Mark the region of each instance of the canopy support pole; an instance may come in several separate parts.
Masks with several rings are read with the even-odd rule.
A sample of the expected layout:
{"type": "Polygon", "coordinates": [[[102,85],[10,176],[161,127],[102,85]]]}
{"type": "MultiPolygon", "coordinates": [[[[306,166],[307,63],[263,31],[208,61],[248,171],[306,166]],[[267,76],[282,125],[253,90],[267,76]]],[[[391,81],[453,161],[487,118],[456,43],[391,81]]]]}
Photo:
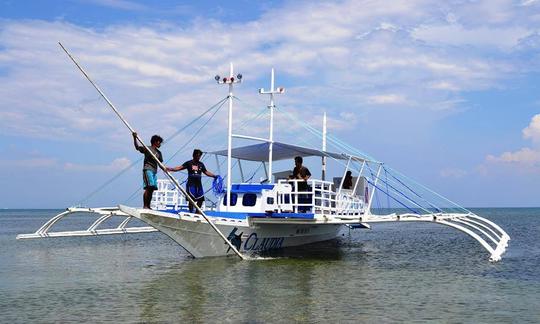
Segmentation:
{"type": "Polygon", "coordinates": [[[378,182],[380,173],[382,169],[382,164],[380,164],[378,169],[376,177],[374,181],[374,186],[373,184],[374,191],[373,189],[371,195],[369,198],[369,202],[367,208],[368,212],[371,213],[371,207],[374,196],[376,194],[376,190],[375,190],[377,183],[378,182]]]}
{"type": "Polygon", "coordinates": [[[266,177],[266,180],[267,178],[269,182],[270,181],[269,174],[267,169],[266,164],[263,160],[262,163],[266,177]]]}
{"type": "Polygon", "coordinates": [[[237,161],[241,177],[242,184],[243,182],[244,184],[245,180],[244,175],[241,163],[241,160],[239,159],[237,159],[237,161]]]}
{"type": "Polygon", "coordinates": [[[217,168],[219,174],[222,174],[221,169],[221,167],[219,161],[218,155],[214,155],[215,157],[217,168]]]}
{"type": "Polygon", "coordinates": [[[344,179],[348,170],[352,157],[351,155],[348,160],[342,177],[340,182],[340,186],[337,193],[338,197],[341,193],[344,181],[344,179]]]}
{"type": "Polygon", "coordinates": [[[353,189],[353,196],[356,192],[357,188],[360,178],[362,175],[363,170],[366,162],[364,160],[359,171],[357,179],[355,183],[355,185],[353,189]]]}

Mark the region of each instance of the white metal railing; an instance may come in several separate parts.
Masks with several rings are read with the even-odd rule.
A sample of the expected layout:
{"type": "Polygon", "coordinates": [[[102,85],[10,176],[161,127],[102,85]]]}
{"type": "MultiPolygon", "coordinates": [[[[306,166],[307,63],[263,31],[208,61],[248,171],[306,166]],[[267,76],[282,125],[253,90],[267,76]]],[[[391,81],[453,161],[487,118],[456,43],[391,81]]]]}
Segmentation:
{"type": "Polygon", "coordinates": [[[179,194],[179,192],[171,180],[167,179],[157,179],[158,190],[154,191],[151,203],[151,207],[154,209],[161,210],[172,209],[177,210],[182,207],[187,207],[187,202],[184,196],[179,194]]]}
{"type": "MultiPolygon", "coordinates": [[[[290,184],[292,189],[290,193],[291,197],[292,212],[299,213],[308,212],[325,215],[362,215],[365,211],[365,205],[363,197],[355,196],[352,191],[343,189],[337,193],[332,182],[317,180],[307,180],[294,179],[290,180],[279,180],[277,184],[290,184]],[[299,190],[300,183],[305,183],[308,190],[299,190]]],[[[281,211],[282,200],[278,199],[281,211]]],[[[278,192],[279,196],[287,193],[278,192]]]]}
{"type": "MultiPolygon", "coordinates": [[[[167,179],[157,179],[157,185],[158,189],[154,191],[151,202],[151,208],[155,210],[178,210],[184,208],[188,208],[188,203],[184,195],[182,195],[171,180],[167,179]]],[[[211,204],[206,204],[206,200],[201,207],[204,210],[214,210],[216,207],[211,204]]]]}

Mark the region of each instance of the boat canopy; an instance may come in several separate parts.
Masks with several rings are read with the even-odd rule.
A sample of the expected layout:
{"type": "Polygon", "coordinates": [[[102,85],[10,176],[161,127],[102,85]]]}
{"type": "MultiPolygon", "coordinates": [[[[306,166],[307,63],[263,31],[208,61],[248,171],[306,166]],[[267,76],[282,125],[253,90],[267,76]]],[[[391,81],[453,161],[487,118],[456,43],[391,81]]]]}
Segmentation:
{"type": "MultiPolygon", "coordinates": [[[[314,156],[327,157],[340,160],[349,160],[350,158],[355,161],[361,161],[373,162],[364,159],[364,158],[343,153],[336,153],[304,147],[278,142],[273,142],[273,155],[272,159],[275,161],[290,159],[292,159],[297,156],[307,157],[314,156]]],[[[270,143],[266,142],[264,143],[232,148],[232,157],[243,160],[263,162],[269,162],[269,147],[270,143]]],[[[208,152],[206,153],[223,156],[227,156],[227,149],[223,150],[208,152]]]]}

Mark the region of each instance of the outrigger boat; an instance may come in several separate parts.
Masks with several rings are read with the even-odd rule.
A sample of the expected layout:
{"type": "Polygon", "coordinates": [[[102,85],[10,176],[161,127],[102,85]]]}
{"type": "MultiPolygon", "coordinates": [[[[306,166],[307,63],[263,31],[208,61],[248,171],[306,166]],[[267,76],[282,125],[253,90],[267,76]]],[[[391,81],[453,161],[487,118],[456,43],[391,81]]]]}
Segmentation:
{"type": "MultiPolygon", "coordinates": [[[[243,259],[273,249],[280,249],[333,239],[345,228],[369,228],[373,224],[384,222],[427,222],[449,226],[468,235],[477,241],[488,251],[490,261],[499,261],[511,238],[500,226],[448,200],[387,167],[384,163],[368,157],[342,142],[331,139],[342,151],[329,151],[326,147],[326,122],[322,134],[323,146],[319,149],[278,142],[273,139],[274,107],[274,95],[284,93],[283,88],[275,88],[273,69],[269,91],[260,89],[259,93],[270,95],[270,129],[268,138],[234,134],[232,129],[233,109],[233,85],[241,81],[241,75],[234,75],[231,63],[229,76],[224,78],[216,76],[217,82],[229,86],[228,137],[227,149],[209,152],[205,154],[227,158],[226,187],[217,193],[219,199],[214,206],[204,205],[195,212],[190,212],[187,207],[190,199],[176,179],[166,172],[168,179],[158,179],[158,190],[154,192],[151,210],[120,205],[112,208],[87,208],[73,207],[53,217],[34,233],[17,235],[17,239],[77,236],[93,236],[161,231],[175,241],[195,258],[232,255],[236,254],[243,259]],[[310,178],[305,185],[299,186],[305,180],[289,179],[290,171],[273,173],[274,161],[291,160],[296,156],[321,158],[321,179],[310,178]],[[267,178],[259,182],[232,182],[232,159],[262,163],[267,178]],[[100,216],[87,230],[54,232],[50,229],[66,216],[77,213],[92,213],[100,216]],[[343,173],[329,181],[326,175],[326,166],[328,159],[345,166],[343,173]],[[394,203],[392,209],[373,208],[373,202],[378,193],[394,203]],[[125,217],[116,228],[100,228],[111,217],[125,217]],[[234,138],[253,140],[260,143],[233,148],[232,142],[234,138]],[[352,188],[344,189],[344,178],[348,170],[354,172],[352,188]],[[128,227],[128,223],[135,217],[149,226],[128,227]],[[429,200],[424,193],[429,193],[438,199],[429,200]],[[444,207],[434,201],[444,201],[444,207]]],[[[67,51],[65,51],[131,131],[134,130],[67,51]]]]}

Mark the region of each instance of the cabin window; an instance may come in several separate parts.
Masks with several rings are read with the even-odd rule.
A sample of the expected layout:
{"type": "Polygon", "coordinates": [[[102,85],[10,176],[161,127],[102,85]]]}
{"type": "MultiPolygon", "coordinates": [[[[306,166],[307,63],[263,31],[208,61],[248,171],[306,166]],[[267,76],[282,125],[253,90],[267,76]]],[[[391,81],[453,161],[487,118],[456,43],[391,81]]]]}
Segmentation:
{"type": "Polygon", "coordinates": [[[267,204],[274,204],[274,198],[272,197],[267,197],[267,204]]]}
{"type": "MultiPolygon", "coordinates": [[[[235,206],[237,202],[237,199],[238,197],[236,193],[231,193],[230,198],[231,202],[230,206],[235,206]]],[[[226,206],[227,206],[227,195],[226,192],[223,198],[223,205],[226,206]]]]}
{"type": "Polygon", "coordinates": [[[257,198],[257,195],[252,193],[247,193],[243,195],[242,204],[244,206],[255,206],[257,198]]]}
{"type": "Polygon", "coordinates": [[[290,196],[289,194],[285,194],[284,197],[284,204],[290,204],[290,196]]]}

